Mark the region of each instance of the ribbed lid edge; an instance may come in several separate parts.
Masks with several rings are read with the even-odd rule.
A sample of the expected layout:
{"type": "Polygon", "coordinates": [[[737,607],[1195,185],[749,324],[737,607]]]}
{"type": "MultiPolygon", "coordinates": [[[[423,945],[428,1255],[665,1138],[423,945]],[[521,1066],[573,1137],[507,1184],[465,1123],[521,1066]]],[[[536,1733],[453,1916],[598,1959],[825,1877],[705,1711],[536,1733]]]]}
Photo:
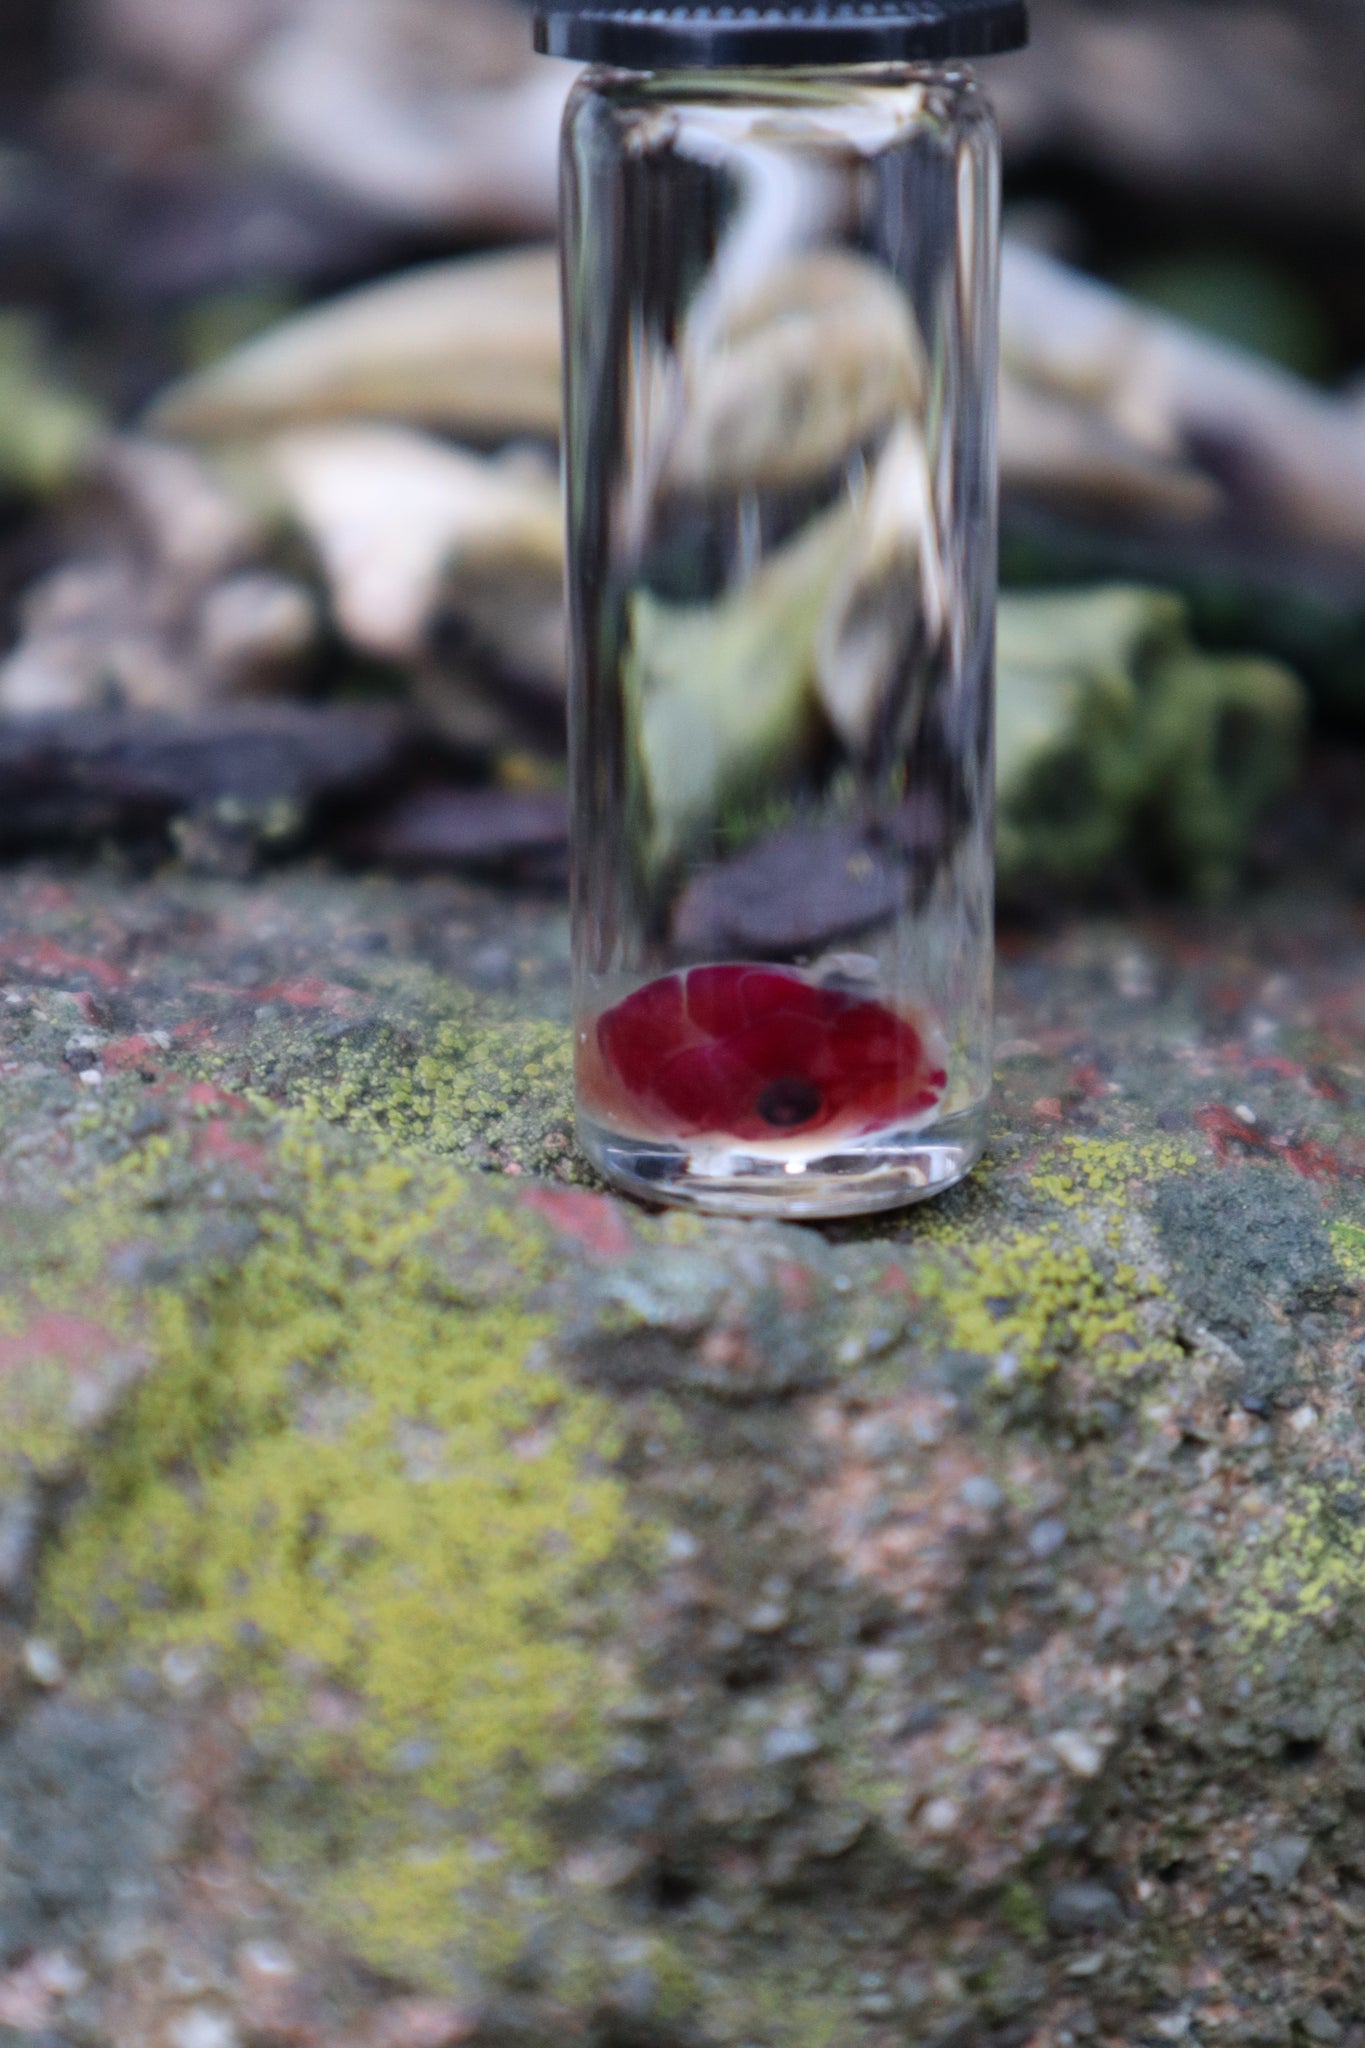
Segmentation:
{"type": "Polygon", "coordinates": [[[586,4],[542,7],[535,19],[535,46],[544,54],[643,70],[731,67],[777,68],[981,57],[1020,48],[1028,39],[1027,0],[903,0],[903,4],[799,5],[764,7],[708,6],[643,7],[592,0],[586,4]]]}

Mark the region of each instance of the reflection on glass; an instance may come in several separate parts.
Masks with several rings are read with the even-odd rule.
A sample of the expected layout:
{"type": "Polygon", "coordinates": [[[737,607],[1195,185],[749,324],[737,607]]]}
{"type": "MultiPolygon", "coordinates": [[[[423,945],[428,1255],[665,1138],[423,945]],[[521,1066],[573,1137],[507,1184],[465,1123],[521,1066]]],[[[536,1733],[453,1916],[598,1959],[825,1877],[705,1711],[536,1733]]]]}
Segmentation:
{"type": "Polygon", "coordinates": [[[726,1209],[809,1215],[890,1206],[949,1186],[980,1156],[990,1076],[991,860],[990,751],[995,561],[996,131],[984,98],[964,71],[921,69],[671,78],[588,73],[566,122],[567,477],[570,507],[578,1078],[581,1140],[604,1172],[659,1197],[726,1209]]]}

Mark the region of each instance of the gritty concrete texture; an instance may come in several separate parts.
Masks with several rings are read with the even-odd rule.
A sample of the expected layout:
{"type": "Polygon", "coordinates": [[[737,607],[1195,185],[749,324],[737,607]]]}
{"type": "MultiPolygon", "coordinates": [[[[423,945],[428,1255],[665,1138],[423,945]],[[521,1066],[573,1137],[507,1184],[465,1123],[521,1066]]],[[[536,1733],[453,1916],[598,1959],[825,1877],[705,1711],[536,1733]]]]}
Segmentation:
{"type": "Polygon", "coordinates": [[[0,2041],[143,2048],[977,2048],[1365,2041],[1365,1444],[1365,928],[1348,904],[1269,902],[1236,918],[1101,922],[1004,937],[996,1142],[980,1174],[933,1209],[823,1230],[648,1214],[595,1188],[570,1148],[565,916],[552,900],[293,872],[250,885],[11,873],[0,917],[0,2041]]]}

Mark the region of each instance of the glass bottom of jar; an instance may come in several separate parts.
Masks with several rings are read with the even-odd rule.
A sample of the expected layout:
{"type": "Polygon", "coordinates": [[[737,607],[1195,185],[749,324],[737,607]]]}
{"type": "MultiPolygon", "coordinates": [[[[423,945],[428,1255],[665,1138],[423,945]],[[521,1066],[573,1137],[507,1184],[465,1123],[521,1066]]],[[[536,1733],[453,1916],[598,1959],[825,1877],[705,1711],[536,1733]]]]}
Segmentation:
{"type": "Polygon", "coordinates": [[[580,1112],[577,1131],[582,1150],[604,1178],[642,1200],[722,1215],[800,1220],[816,1220],[875,1213],[918,1203],[942,1194],[965,1178],[981,1159],[986,1143],[990,1104],[986,1103],[915,1129],[878,1131],[834,1150],[818,1145],[748,1149],[741,1141],[635,1139],[609,1129],[580,1112]]]}

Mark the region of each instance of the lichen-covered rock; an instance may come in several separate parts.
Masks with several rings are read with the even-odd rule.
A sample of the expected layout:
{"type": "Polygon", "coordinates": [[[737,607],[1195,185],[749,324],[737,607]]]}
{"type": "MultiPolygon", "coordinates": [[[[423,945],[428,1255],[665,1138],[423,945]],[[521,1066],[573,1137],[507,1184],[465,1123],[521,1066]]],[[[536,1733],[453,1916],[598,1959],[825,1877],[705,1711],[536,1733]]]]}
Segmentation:
{"type": "Polygon", "coordinates": [[[267,886],[111,884],[16,876],[0,915],[0,1555],[21,1558],[0,1593],[0,2034],[111,2044],[347,2048],[581,2040],[595,2048],[944,2048],[957,2043],[1365,2040],[1361,1930],[1365,1525],[1358,1485],[1365,1294],[1360,939],[1343,913],[1307,948],[1290,921],[1229,933],[1093,928],[1006,952],[997,1144],[979,1175],[932,1210],[825,1230],[649,1215],[592,1188],[569,1148],[564,922],[558,910],[454,887],[285,878],[267,886]]]}

